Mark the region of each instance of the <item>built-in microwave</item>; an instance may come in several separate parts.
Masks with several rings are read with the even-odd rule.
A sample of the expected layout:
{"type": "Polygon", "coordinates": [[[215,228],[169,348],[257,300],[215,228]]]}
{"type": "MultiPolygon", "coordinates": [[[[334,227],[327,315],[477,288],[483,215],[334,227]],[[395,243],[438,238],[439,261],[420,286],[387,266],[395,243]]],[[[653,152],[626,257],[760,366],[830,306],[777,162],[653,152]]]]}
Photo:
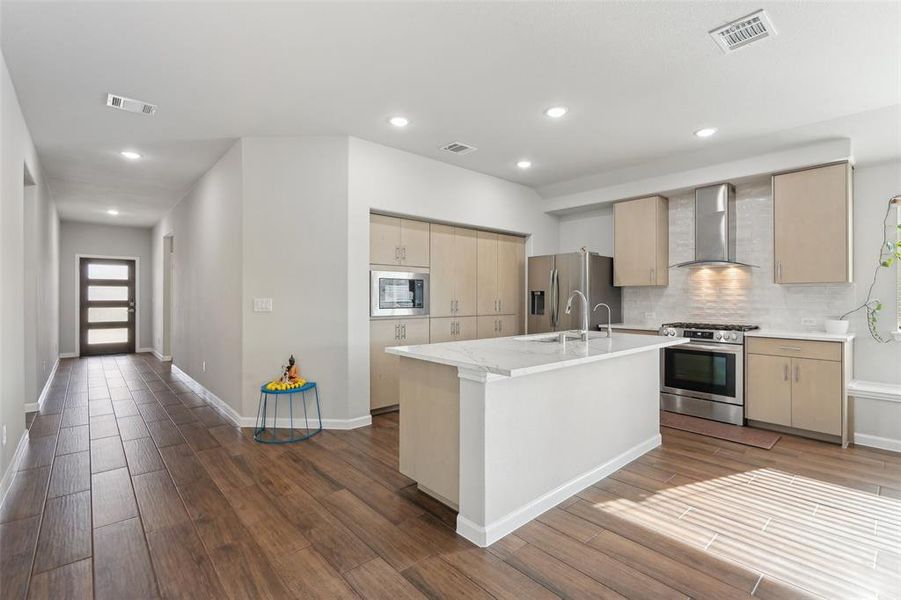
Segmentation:
{"type": "Polygon", "coordinates": [[[371,308],[371,316],[375,317],[402,316],[427,316],[429,312],[429,274],[425,273],[394,271],[376,271],[371,272],[371,286],[370,290],[371,308]]]}

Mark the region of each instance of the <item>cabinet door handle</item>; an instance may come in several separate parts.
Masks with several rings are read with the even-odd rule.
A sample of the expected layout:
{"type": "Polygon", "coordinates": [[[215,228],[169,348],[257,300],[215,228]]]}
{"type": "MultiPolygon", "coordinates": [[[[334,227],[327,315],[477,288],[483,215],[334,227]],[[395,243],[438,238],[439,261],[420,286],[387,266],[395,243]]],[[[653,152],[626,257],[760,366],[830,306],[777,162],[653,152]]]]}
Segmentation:
{"type": "Polygon", "coordinates": [[[395,259],[396,261],[399,260],[399,246],[395,246],[395,259]]]}
{"type": "Polygon", "coordinates": [[[394,339],[397,340],[399,339],[399,331],[400,325],[398,324],[395,325],[395,330],[394,339]]]}
{"type": "Polygon", "coordinates": [[[502,302],[499,298],[498,300],[498,311],[499,313],[502,312],[502,302]]]}
{"type": "Polygon", "coordinates": [[[401,332],[402,330],[402,339],[405,340],[406,340],[406,324],[404,324],[400,327],[402,327],[401,332]]]}
{"type": "Polygon", "coordinates": [[[453,313],[454,311],[454,301],[452,300],[450,300],[450,312],[453,313]]]}
{"type": "Polygon", "coordinates": [[[800,380],[800,367],[799,365],[795,365],[795,382],[799,382],[800,380]]]}
{"type": "Polygon", "coordinates": [[[802,348],[798,347],[788,346],[779,346],[780,350],[801,352],[802,348]]]}
{"type": "Polygon", "coordinates": [[[652,268],[650,268],[650,281],[652,285],[655,281],[655,270],[652,266],[652,268]]]}
{"type": "Polygon", "coordinates": [[[454,312],[457,313],[459,312],[459,300],[455,300],[454,303],[454,312]]]}
{"type": "Polygon", "coordinates": [[[784,381],[789,381],[789,367],[788,363],[784,363],[783,368],[784,366],[784,381]]]}
{"type": "Polygon", "coordinates": [[[502,332],[502,320],[498,320],[498,331],[501,332],[502,332]]]}
{"type": "Polygon", "coordinates": [[[407,247],[403,246],[401,248],[401,258],[404,260],[406,260],[406,248],[407,247]]]}

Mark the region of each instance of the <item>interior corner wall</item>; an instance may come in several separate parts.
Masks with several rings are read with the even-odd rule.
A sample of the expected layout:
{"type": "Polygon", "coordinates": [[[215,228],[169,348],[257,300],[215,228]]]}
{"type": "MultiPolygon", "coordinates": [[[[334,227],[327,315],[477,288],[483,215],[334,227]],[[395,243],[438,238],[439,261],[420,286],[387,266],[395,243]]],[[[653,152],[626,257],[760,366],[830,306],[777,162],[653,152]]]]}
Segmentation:
{"type": "Polygon", "coordinates": [[[229,405],[237,413],[241,412],[242,334],[241,300],[243,243],[242,238],[242,209],[243,197],[242,144],[238,140],[152,230],[151,240],[153,296],[152,305],[153,322],[152,335],[147,341],[159,355],[163,355],[163,264],[164,237],[173,235],[174,249],[172,256],[172,324],[171,351],[172,363],[229,405]]]}
{"type": "Polygon", "coordinates": [[[378,211],[479,228],[492,229],[527,235],[527,255],[532,256],[557,252],[559,228],[557,217],[545,213],[545,202],[532,188],[425,157],[356,138],[350,138],[349,153],[347,298],[348,346],[348,387],[349,413],[353,416],[369,415],[369,211],[378,211]]]}
{"type": "Polygon", "coordinates": [[[152,328],[152,305],[153,291],[151,241],[151,229],[145,228],[65,221],[60,224],[59,261],[59,338],[60,352],[65,355],[78,353],[79,273],[78,256],[129,257],[138,258],[137,301],[137,351],[151,348],[152,328]]]}
{"type": "Polygon", "coordinates": [[[246,138],[242,140],[244,148],[243,267],[243,378],[244,414],[248,418],[256,414],[260,384],[280,375],[280,369],[293,352],[303,376],[316,381],[319,387],[323,419],[339,422],[361,414],[349,411],[348,396],[349,367],[348,362],[347,274],[348,266],[348,137],[297,137],[293,138],[246,138]],[[253,312],[253,298],[272,298],[272,312],[253,312]]]}
{"type": "Polygon", "coordinates": [[[603,256],[613,256],[614,249],[613,230],[613,209],[611,205],[589,211],[561,216],[559,222],[559,240],[558,251],[562,253],[577,252],[584,246],[590,251],[599,253],[603,256]]]}
{"type": "Polygon", "coordinates": [[[57,357],[57,296],[56,273],[58,222],[57,213],[4,60],[0,53],[0,279],[3,283],[0,287],[0,423],[6,427],[6,444],[0,446],[0,479],[6,474],[25,428],[24,404],[36,402],[57,357]],[[24,172],[26,167],[35,185],[28,195],[30,203],[29,235],[34,234],[38,238],[26,241],[24,172]],[[28,313],[30,317],[26,323],[25,296],[26,259],[36,271],[29,283],[35,310],[28,313]]]}

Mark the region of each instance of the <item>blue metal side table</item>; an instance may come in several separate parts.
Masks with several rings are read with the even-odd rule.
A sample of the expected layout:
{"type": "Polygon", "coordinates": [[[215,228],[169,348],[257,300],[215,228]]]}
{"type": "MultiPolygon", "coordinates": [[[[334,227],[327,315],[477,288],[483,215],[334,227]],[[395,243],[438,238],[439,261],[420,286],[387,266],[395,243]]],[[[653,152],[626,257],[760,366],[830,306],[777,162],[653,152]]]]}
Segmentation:
{"type": "Polygon", "coordinates": [[[257,442],[273,444],[291,443],[306,440],[322,431],[321,411],[317,383],[309,381],[301,387],[285,390],[267,390],[265,384],[260,387],[261,392],[256,423],[254,433],[254,438],[257,442]],[[289,415],[289,425],[287,429],[277,427],[277,417],[279,401],[283,396],[287,396],[289,415]],[[303,406],[305,428],[295,427],[293,412],[294,396],[300,394],[303,406]],[[315,418],[318,422],[318,428],[310,429],[310,419],[308,415],[306,392],[312,390],[315,394],[316,414],[315,418]],[[270,400],[273,404],[272,426],[267,428],[268,409],[270,400]]]}

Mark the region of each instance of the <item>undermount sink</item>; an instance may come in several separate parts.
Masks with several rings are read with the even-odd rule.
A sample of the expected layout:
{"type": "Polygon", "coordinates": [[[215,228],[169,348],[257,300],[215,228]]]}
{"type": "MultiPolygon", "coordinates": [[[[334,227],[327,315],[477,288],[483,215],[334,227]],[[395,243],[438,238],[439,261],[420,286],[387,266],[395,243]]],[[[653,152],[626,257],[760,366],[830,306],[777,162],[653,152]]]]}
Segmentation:
{"type": "MultiPolygon", "coordinates": [[[[565,333],[565,341],[581,341],[581,336],[579,332],[575,331],[568,331],[566,332],[559,332],[543,334],[523,336],[512,338],[516,341],[521,341],[547,343],[559,343],[559,338],[561,333],[565,333]]],[[[589,338],[596,337],[593,333],[596,332],[589,332],[589,338]]]]}

